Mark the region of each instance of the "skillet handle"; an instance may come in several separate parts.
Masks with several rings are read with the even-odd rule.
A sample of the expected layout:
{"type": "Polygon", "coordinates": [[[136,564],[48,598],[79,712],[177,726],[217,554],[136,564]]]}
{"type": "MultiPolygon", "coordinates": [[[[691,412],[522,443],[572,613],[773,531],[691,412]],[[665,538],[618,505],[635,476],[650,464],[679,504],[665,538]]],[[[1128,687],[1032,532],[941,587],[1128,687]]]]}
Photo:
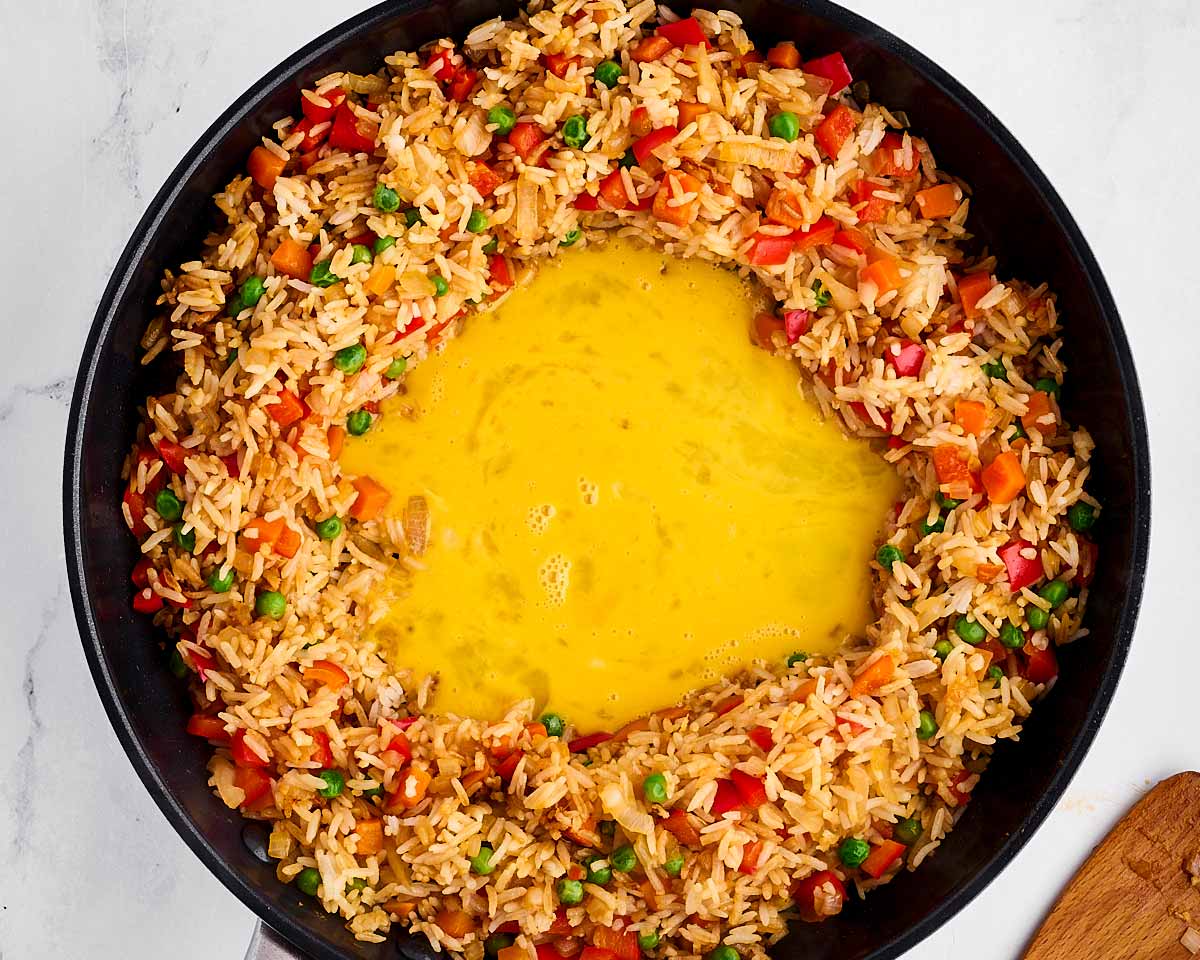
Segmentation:
{"type": "Polygon", "coordinates": [[[256,926],[244,960],[307,960],[306,955],[299,951],[286,941],[274,930],[263,922],[259,921],[256,926]]]}

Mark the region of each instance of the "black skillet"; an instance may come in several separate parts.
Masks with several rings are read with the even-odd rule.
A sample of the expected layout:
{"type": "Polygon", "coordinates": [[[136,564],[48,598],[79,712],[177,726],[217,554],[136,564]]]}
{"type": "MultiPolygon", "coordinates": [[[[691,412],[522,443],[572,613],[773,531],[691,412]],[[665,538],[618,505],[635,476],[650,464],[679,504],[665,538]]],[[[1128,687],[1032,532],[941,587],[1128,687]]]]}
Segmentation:
{"type": "MultiPolygon", "coordinates": [[[[1129,347],[1105,280],[1076,224],[1038,167],[991,113],[944,71],[887,31],[825,0],[706,0],[739,11],[759,45],[794,37],[807,54],[843,50],[856,78],[868,81],[875,99],[907,113],[915,130],[929,139],[942,166],[967,178],[975,190],[970,227],[1000,257],[1002,274],[1048,282],[1060,296],[1070,372],[1064,402],[1068,418],[1091,425],[1097,446],[1091,490],[1106,506],[1097,533],[1101,557],[1087,618],[1090,637],[1061,651],[1060,681],[1027,724],[1020,743],[1002,746],[954,834],[915,876],[906,874],[823,925],[799,924],[772,952],[780,960],[891,958],[916,944],[959,911],[1009,862],[1047,816],[1085,755],[1106,711],[1131,641],[1147,560],[1151,508],[1147,427],[1129,347]]],[[[206,786],[207,745],[183,732],[190,705],[181,685],[166,671],[163,640],[131,609],[129,575],[136,547],[121,518],[119,467],[134,434],[136,406],[155,386],[156,371],[139,366],[137,342],[150,315],[162,270],[194,256],[211,215],[211,196],[242,168],[249,151],[277,118],[294,112],[300,88],[333,69],[376,70],[384,55],[447,35],[461,38],[472,25],[515,7],[481,0],[383,3],[335,28],[286,60],[222,114],[189,151],[154,198],[113,271],[85,345],[71,408],[64,471],[64,524],[71,593],[85,652],[112,724],[145,786],[183,839],[224,884],[277,933],[261,927],[250,955],[261,957],[388,957],[429,952],[422,940],[363,945],[298,891],[277,881],[259,832],[217,801],[206,786]]]]}

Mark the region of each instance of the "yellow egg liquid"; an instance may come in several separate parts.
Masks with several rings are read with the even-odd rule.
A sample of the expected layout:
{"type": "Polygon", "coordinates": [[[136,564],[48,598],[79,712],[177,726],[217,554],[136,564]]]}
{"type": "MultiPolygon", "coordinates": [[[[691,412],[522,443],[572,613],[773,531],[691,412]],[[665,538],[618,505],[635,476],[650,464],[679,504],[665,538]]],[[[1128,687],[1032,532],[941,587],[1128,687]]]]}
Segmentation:
{"type": "Polygon", "coordinates": [[[883,520],[901,487],[893,471],[868,445],[848,438],[802,395],[796,366],[751,344],[748,332],[763,295],[729,271],[615,240],[603,247],[564,252],[493,312],[473,317],[460,337],[409,373],[406,395],[387,402],[384,417],[362,438],[348,440],[341,461],[348,474],[368,474],[392,490],[391,510],[398,513],[412,494],[428,498],[431,537],[416,572],[397,572],[392,606],[371,632],[390,664],[438,677],[433,709],[492,720],[526,696],[587,730],[612,729],[761,658],[780,663],[792,651],[830,652],[871,617],[868,561],[883,520]]]}

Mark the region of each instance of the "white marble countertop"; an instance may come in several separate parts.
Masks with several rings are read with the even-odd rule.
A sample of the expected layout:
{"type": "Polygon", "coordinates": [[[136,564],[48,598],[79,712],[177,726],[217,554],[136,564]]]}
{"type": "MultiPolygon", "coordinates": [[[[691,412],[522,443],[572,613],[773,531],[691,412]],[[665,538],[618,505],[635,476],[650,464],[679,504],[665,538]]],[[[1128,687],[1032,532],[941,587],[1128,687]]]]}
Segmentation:
{"type": "MultiPolygon", "coordinates": [[[[240,959],[254,919],[191,855],[146,795],[108,725],[82,656],[65,586],[59,492],[65,420],[80,347],[112,265],[142,211],[182,153],[228,103],[289,52],[366,4],[360,2],[210,0],[188,5],[142,0],[49,0],[6,17],[0,52],[8,76],[0,185],[8,213],[0,241],[5,307],[0,313],[0,333],[8,360],[0,377],[0,501],[7,505],[0,551],[0,627],[8,668],[0,671],[0,954],[6,960],[49,957],[240,959]]],[[[1200,322],[1183,297],[1195,281],[1198,131],[1189,114],[1200,98],[1195,59],[1200,43],[1200,7],[1191,0],[1012,0],[999,6],[990,0],[851,0],[850,5],[916,45],[972,89],[1020,139],[1061,192],[1105,268],[1133,344],[1148,408],[1153,445],[1154,503],[1153,554],[1138,634],[1120,687],[1093,749],[1058,808],[1012,865],[969,907],[909,955],[922,958],[1013,958],[1089,848],[1149,784],[1178,770],[1200,766],[1196,679],[1200,674],[1197,615],[1187,613],[1200,554],[1200,514],[1195,499],[1200,453],[1195,394],[1200,322]]]]}

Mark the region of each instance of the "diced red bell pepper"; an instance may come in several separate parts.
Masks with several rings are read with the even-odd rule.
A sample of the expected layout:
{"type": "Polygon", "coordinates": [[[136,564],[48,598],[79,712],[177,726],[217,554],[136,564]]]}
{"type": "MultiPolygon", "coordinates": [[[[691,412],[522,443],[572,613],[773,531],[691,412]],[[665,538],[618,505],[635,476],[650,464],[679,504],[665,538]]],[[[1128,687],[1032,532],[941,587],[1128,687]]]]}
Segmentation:
{"type": "Polygon", "coordinates": [[[330,745],[329,735],[323,730],[310,730],[309,733],[314,742],[313,750],[309,759],[317,763],[323,769],[333,765],[333,756],[330,745]]]}
{"type": "Polygon", "coordinates": [[[754,840],[744,846],[743,848],[741,861],[738,867],[738,871],[744,874],[752,875],[757,871],[761,857],[764,843],[760,840],[754,840]]]}
{"type": "Polygon", "coordinates": [[[513,279],[506,258],[500,254],[493,254],[489,260],[489,285],[496,291],[510,288],[513,284],[513,279]]]}
{"type": "Polygon", "coordinates": [[[854,112],[843,104],[838,104],[814,130],[814,137],[829,159],[836,159],[843,146],[853,133],[857,122],[854,112]]]}
{"type": "Polygon", "coordinates": [[[160,456],[170,471],[175,474],[180,475],[185,474],[185,458],[191,452],[177,443],[163,439],[157,443],[156,448],[160,456]]]}
{"type": "Polygon", "coordinates": [[[1098,560],[1099,549],[1097,545],[1085,537],[1077,536],[1080,557],[1076,576],[1073,582],[1081,587],[1089,586],[1094,577],[1098,560]]]}
{"type": "Polygon", "coordinates": [[[857,230],[851,229],[844,229],[838,231],[833,238],[832,242],[834,245],[841,246],[861,254],[866,252],[868,248],[868,243],[865,236],[857,230]]]}
{"type": "Polygon", "coordinates": [[[771,731],[765,726],[758,725],[752,728],[748,731],[748,736],[759,748],[765,752],[769,752],[774,746],[774,740],[771,731]]]}
{"type": "Polygon", "coordinates": [[[131,520],[131,532],[139,538],[150,532],[145,520],[147,506],[145,496],[131,487],[126,487],[122,501],[128,509],[131,520]]]}
{"type": "Polygon", "coordinates": [[[884,355],[886,363],[894,368],[898,376],[917,376],[920,372],[926,356],[924,345],[912,341],[904,340],[899,343],[898,348],[888,347],[885,351],[884,355]]]}
{"type": "Polygon", "coordinates": [[[662,825],[668,830],[680,844],[689,847],[699,847],[701,843],[701,835],[692,822],[687,812],[682,808],[673,808],[662,825]]]}
{"type": "Polygon", "coordinates": [[[260,810],[271,805],[273,801],[272,786],[274,780],[262,770],[251,768],[237,767],[234,774],[234,785],[242,789],[245,796],[241,804],[241,810],[252,811],[260,810]]]}
{"type": "Polygon", "coordinates": [[[633,143],[632,150],[639,165],[643,165],[657,148],[670,141],[678,134],[678,129],[672,125],[653,130],[633,143]]]}
{"type": "Polygon", "coordinates": [[[698,21],[693,16],[671,23],[660,24],[656,30],[656,34],[670,40],[672,44],[678,47],[683,47],[689,45],[708,45],[708,40],[698,21]]]}
{"type": "Polygon", "coordinates": [[[876,222],[885,219],[888,208],[894,205],[894,201],[876,195],[881,192],[886,192],[890,189],[888,185],[868,180],[860,180],[851,187],[850,198],[851,205],[857,208],[857,216],[860,223],[876,222]]]}
{"type": "Polygon", "coordinates": [[[535,152],[547,137],[536,123],[522,122],[515,125],[508,135],[508,142],[524,162],[528,163],[535,152]]]}
{"type": "Polygon", "coordinates": [[[965,791],[961,789],[961,784],[972,776],[971,772],[965,769],[956,774],[949,784],[949,791],[959,806],[966,804],[971,798],[971,791],[965,791]]]}
{"type": "Polygon", "coordinates": [[[346,100],[346,91],[340,88],[336,88],[319,95],[328,102],[329,106],[321,106],[307,96],[301,95],[301,109],[304,117],[314,124],[325,122],[333,118],[338,108],[346,100]]]}
{"type": "Polygon", "coordinates": [[[831,54],[805,62],[802,67],[803,72],[812,75],[821,77],[831,82],[829,96],[835,96],[851,84],[853,77],[840,51],[831,54]]]}
{"type": "Polygon", "coordinates": [[[796,882],[792,889],[792,897],[797,906],[801,919],[807,922],[819,922],[839,912],[846,899],[846,889],[841,880],[831,871],[821,871],[796,882]],[[834,892],[832,897],[818,899],[818,891],[827,884],[834,892]]]}
{"type": "Polygon", "coordinates": [[[131,573],[131,580],[134,585],[140,588],[146,588],[149,584],[149,571],[153,568],[153,564],[148,557],[143,557],[137,561],[131,573]]]}
{"type": "Polygon", "coordinates": [[[355,152],[371,152],[375,149],[378,127],[369,121],[361,120],[355,115],[348,102],[344,102],[337,108],[329,138],[329,144],[335,148],[355,152]]]}
{"type": "Polygon", "coordinates": [[[768,801],[764,780],[739,770],[735,769],[730,772],[730,778],[746,806],[753,808],[757,808],[768,801]]]}
{"type": "Polygon", "coordinates": [[[617,955],[611,951],[598,948],[589,945],[584,947],[579,956],[580,960],[618,960],[617,955]]]}
{"type": "Polygon", "coordinates": [[[225,744],[230,743],[232,737],[225,728],[225,724],[217,715],[208,713],[195,713],[189,718],[186,728],[187,733],[213,742],[225,744]]]}
{"type": "Polygon", "coordinates": [[[756,234],[748,253],[748,260],[751,265],[760,266],[773,266],[785,264],[795,249],[795,242],[792,235],[775,236],[756,234]]]}
{"type": "Polygon", "coordinates": [[[311,131],[318,124],[305,116],[287,132],[289,137],[297,133],[303,134],[303,138],[297,147],[300,152],[305,153],[315,150],[325,138],[329,130],[327,126],[319,133],[314,135],[311,131]]]}
{"type": "Polygon", "coordinates": [[[163,605],[163,598],[149,587],[145,587],[135,593],[133,600],[133,609],[137,612],[145,614],[151,614],[161,609],[163,605]]]}
{"type": "Polygon", "coordinates": [[[225,466],[231,478],[236,478],[240,476],[240,467],[238,461],[237,453],[233,453],[219,458],[225,466]]]}
{"type": "Polygon", "coordinates": [[[652,123],[648,109],[644,106],[639,106],[634,109],[630,115],[629,125],[630,133],[634,136],[639,138],[648,135],[652,130],[652,123]]]}
{"type": "Polygon", "coordinates": [[[620,930],[604,926],[598,926],[593,929],[592,936],[592,946],[596,948],[610,953],[620,960],[641,960],[642,953],[638,943],[638,935],[632,930],[626,929],[620,930]]]}
{"type": "Polygon", "coordinates": [[[901,160],[897,161],[897,154],[903,150],[903,136],[895,132],[887,132],[870,158],[870,168],[876,176],[893,176],[908,179],[916,174],[919,167],[918,157],[915,148],[911,150],[911,160],[907,165],[901,160]]]}
{"type": "Polygon", "coordinates": [[[785,311],[783,315],[784,329],[788,344],[794,343],[808,331],[810,319],[809,311],[801,309],[785,311]]]}
{"type": "Polygon", "coordinates": [[[716,784],[716,792],[710,808],[711,814],[718,819],[728,812],[741,809],[743,805],[743,799],[732,779],[719,779],[716,784]]]}
{"type": "Polygon", "coordinates": [[[458,55],[453,50],[441,48],[428,61],[426,68],[436,79],[443,83],[448,83],[453,80],[460,66],[458,55]]]}
{"type": "Polygon", "coordinates": [[[472,68],[463,68],[450,82],[448,86],[448,93],[451,99],[461,102],[466,101],[470,96],[478,79],[478,71],[472,68]]]}
{"type": "Polygon", "coordinates": [[[1022,556],[1022,551],[1029,549],[1033,546],[1022,538],[1008,543],[997,552],[1006,567],[1010,589],[1014,593],[1034,583],[1043,576],[1043,568],[1039,556],[1032,559],[1022,556]]]}
{"type": "Polygon", "coordinates": [[[155,449],[139,448],[137,454],[134,466],[134,475],[135,477],[144,464],[148,478],[145,484],[145,496],[152,496],[164,487],[167,479],[166,471],[160,469],[150,476],[150,472],[155,463],[161,462],[161,458],[155,449]]]}
{"type": "Polygon", "coordinates": [[[586,212],[593,212],[599,210],[600,206],[598,196],[585,193],[581,193],[576,198],[573,204],[575,209],[586,212]]]}
{"type": "MultiPolygon", "coordinates": [[[[855,401],[849,405],[864,426],[876,429],[877,425],[864,402],[859,401],[855,401]]],[[[892,428],[892,415],[890,410],[879,408],[877,411],[884,424],[884,429],[890,432],[892,428]]]]}
{"type": "Polygon", "coordinates": [[[871,852],[861,865],[861,869],[870,876],[877,879],[883,875],[892,865],[904,855],[906,848],[903,844],[893,840],[887,839],[872,847],[871,852]]]}
{"type": "Polygon", "coordinates": [[[630,203],[620,169],[611,172],[599,183],[599,197],[606,201],[610,206],[617,210],[622,210],[630,208],[630,203]]]}
{"type": "Polygon", "coordinates": [[[264,768],[270,765],[269,759],[264,759],[245,743],[246,731],[239,729],[233,734],[231,742],[231,753],[236,764],[241,767],[264,768]]]}
{"type": "Polygon", "coordinates": [[[570,752],[575,753],[584,752],[607,741],[612,739],[612,734],[605,732],[597,732],[577,737],[570,741],[568,745],[570,752]]]}
{"type": "Polygon", "coordinates": [[[329,660],[322,659],[315,661],[303,670],[303,676],[306,681],[316,681],[323,685],[336,689],[340,689],[350,682],[350,677],[339,665],[329,660]]]}
{"type": "Polygon", "coordinates": [[[561,79],[565,78],[573,65],[577,70],[583,59],[578,56],[568,56],[561,54],[545,54],[544,59],[548,72],[561,79]]]}
{"type": "Polygon", "coordinates": [[[495,769],[502,782],[506,784],[510,782],[520,761],[524,757],[524,752],[520,750],[515,750],[509,754],[499,763],[495,769]]]}
{"type": "Polygon", "coordinates": [[[396,752],[402,755],[406,761],[411,760],[413,752],[411,744],[407,735],[401,730],[394,730],[392,734],[390,741],[385,749],[396,752]]]}
{"type": "Polygon", "coordinates": [[[1026,643],[1024,650],[1026,657],[1022,671],[1023,675],[1032,683],[1043,684],[1057,677],[1059,670],[1056,654],[1052,644],[1048,644],[1045,649],[1037,649],[1026,643]]]}
{"type": "Polygon", "coordinates": [[[791,236],[797,250],[805,250],[814,247],[829,244],[833,239],[839,228],[837,222],[826,216],[822,217],[808,228],[798,229],[793,232],[791,236]]]}

